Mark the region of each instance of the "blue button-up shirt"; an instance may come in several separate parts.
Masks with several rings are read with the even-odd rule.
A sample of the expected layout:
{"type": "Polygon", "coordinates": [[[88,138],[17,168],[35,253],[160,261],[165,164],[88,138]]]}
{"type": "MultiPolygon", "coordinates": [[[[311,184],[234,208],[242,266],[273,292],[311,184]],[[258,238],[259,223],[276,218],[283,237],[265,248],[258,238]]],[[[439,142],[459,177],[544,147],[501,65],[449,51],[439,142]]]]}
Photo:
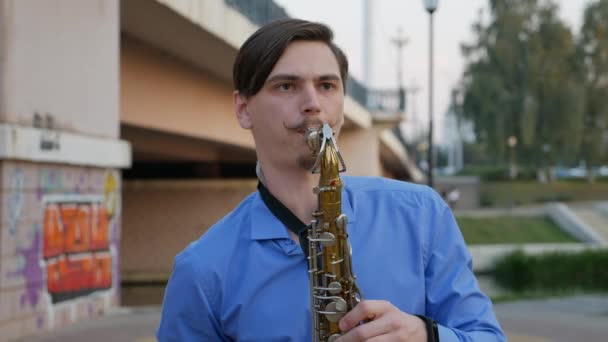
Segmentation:
{"type": "MultiPolygon", "coordinates": [[[[158,341],[311,341],[310,297],[307,261],[300,246],[291,239],[287,229],[269,210],[257,192],[247,197],[238,207],[213,226],[200,238],[176,256],[173,272],[166,289],[160,324],[157,333],[158,341]]],[[[387,300],[404,312],[429,316],[438,322],[440,341],[502,341],[506,339],[495,317],[490,300],[481,292],[473,273],[470,255],[451,212],[435,191],[427,187],[387,179],[352,177],[345,176],[341,209],[347,215],[349,238],[352,248],[353,268],[359,287],[366,299],[387,300]]]]}

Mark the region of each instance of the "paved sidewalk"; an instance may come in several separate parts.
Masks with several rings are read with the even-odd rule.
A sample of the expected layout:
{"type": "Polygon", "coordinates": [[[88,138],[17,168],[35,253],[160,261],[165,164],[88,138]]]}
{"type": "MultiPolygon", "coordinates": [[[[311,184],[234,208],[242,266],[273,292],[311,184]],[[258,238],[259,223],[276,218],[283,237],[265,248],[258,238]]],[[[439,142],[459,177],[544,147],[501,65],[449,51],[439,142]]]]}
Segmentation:
{"type": "Polygon", "coordinates": [[[486,218],[488,217],[513,216],[541,216],[545,215],[545,204],[534,204],[519,207],[503,208],[480,208],[472,210],[455,210],[453,214],[457,217],[486,218]]]}
{"type": "MultiPolygon", "coordinates": [[[[511,342],[568,342],[575,341],[598,342],[607,340],[608,332],[608,296],[577,296],[565,298],[495,304],[497,315],[511,342]]],[[[145,308],[122,308],[96,320],[79,323],[73,326],[52,332],[43,337],[23,339],[23,341],[46,342],[104,342],[108,341],[123,342],[150,342],[155,341],[154,332],[159,320],[159,307],[149,307],[145,308]]]]}
{"type": "Polygon", "coordinates": [[[499,321],[508,334],[511,342],[553,341],[558,342],[585,341],[591,342],[608,341],[608,296],[577,296],[573,297],[496,304],[496,310],[499,321]]]}
{"type": "Polygon", "coordinates": [[[53,331],[43,336],[25,338],[17,341],[38,342],[135,342],[149,342],[156,341],[154,334],[160,318],[160,307],[155,306],[153,307],[136,307],[128,308],[122,307],[110,312],[106,315],[97,319],[79,322],[71,326],[53,331]]]}

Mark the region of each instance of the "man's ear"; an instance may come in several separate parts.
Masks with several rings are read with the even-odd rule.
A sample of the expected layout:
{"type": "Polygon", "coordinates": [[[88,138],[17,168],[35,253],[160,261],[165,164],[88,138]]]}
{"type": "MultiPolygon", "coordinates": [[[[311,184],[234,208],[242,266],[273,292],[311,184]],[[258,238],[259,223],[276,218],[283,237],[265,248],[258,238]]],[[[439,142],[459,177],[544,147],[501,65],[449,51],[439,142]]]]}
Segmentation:
{"type": "Polygon", "coordinates": [[[233,96],[235,111],[237,119],[241,127],[245,129],[252,129],[252,123],[250,115],[247,108],[248,100],[245,96],[241,95],[238,91],[234,91],[233,96]]]}

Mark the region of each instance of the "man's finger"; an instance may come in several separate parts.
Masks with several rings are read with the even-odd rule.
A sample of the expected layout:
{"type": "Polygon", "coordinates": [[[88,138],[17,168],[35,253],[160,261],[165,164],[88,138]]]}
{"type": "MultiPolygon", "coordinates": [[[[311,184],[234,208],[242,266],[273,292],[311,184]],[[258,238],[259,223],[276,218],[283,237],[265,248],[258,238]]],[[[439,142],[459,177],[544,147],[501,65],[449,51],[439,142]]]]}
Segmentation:
{"type": "Polygon", "coordinates": [[[377,336],[365,341],[366,342],[387,342],[396,341],[400,338],[399,337],[393,334],[389,334],[385,335],[377,336]]]}
{"type": "Polygon", "coordinates": [[[368,300],[362,302],[357,305],[340,320],[339,326],[342,331],[348,331],[354,327],[360,323],[358,322],[373,320],[378,316],[384,312],[389,311],[391,307],[390,303],[386,301],[372,300],[368,300]]]}
{"type": "Polygon", "coordinates": [[[347,342],[366,341],[371,338],[381,336],[385,334],[390,333],[393,325],[390,315],[385,315],[377,319],[357,326],[356,326],[350,330],[338,339],[338,342],[347,342]]]}

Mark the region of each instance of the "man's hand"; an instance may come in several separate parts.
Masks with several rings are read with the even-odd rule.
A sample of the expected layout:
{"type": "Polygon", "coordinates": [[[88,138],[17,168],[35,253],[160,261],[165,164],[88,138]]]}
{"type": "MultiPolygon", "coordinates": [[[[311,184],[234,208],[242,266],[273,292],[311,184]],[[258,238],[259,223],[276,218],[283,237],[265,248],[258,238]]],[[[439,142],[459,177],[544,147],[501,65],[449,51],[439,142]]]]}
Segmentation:
{"type": "Polygon", "coordinates": [[[341,319],[339,324],[342,331],[347,332],[336,341],[340,342],[361,341],[402,341],[423,342],[427,342],[427,336],[425,323],[418,317],[402,312],[392,304],[386,301],[376,300],[365,300],[357,305],[341,319]],[[359,325],[361,321],[366,321],[366,323],[359,325]]]}

